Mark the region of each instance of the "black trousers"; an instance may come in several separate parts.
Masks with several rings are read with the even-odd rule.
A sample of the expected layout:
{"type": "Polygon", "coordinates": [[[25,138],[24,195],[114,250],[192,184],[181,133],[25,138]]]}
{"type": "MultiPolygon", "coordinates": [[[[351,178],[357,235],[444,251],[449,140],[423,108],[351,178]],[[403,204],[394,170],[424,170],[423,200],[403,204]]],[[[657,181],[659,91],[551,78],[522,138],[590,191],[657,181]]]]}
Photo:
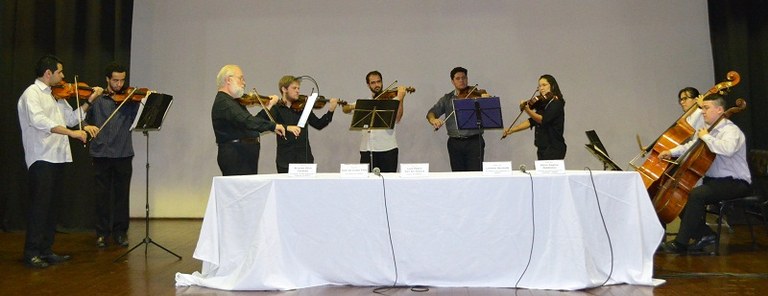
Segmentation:
{"type": "Polygon", "coordinates": [[[28,259],[35,256],[47,255],[52,253],[52,247],[54,240],[58,214],[57,209],[57,199],[60,195],[58,194],[62,187],[62,183],[65,165],[64,163],[53,163],[42,161],[36,161],[30,167],[28,171],[29,179],[29,187],[30,197],[28,209],[26,234],[24,250],[24,258],[28,259]]]}
{"type": "Polygon", "coordinates": [[[681,214],[681,222],[677,237],[674,239],[679,243],[687,245],[690,239],[698,240],[703,236],[714,233],[706,224],[706,205],[713,204],[723,200],[728,200],[748,196],[751,192],[750,186],[746,181],[732,178],[712,178],[704,177],[703,184],[692,189],[689,194],[688,200],[681,214]]]}
{"type": "Polygon", "coordinates": [[[449,154],[451,167],[452,171],[482,171],[482,163],[484,159],[484,151],[485,143],[482,135],[478,135],[465,138],[456,138],[452,137],[448,139],[447,146],[449,154]]]}
{"type": "Polygon", "coordinates": [[[224,176],[235,175],[257,174],[260,149],[260,143],[254,143],[238,142],[234,143],[230,142],[226,143],[218,144],[218,151],[217,162],[221,171],[224,176]]]}
{"type": "Polygon", "coordinates": [[[364,151],[360,151],[360,163],[365,164],[369,164],[369,173],[375,167],[379,168],[381,172],[397,172],[399,148],[395,148],[387,151],[376,152],[364,151]],[[371,154],[373,157],[373,161],[371,161],[371,154]]]}
{"type": "Polygon", "coordinates": [[[133,157],[117,158],[109,158],[93,157],[93,165],[95,177],[96,211],[97,216],[96,231],[97,236],[108,236],[112,235],[125,237],[129,226],[129,205],[130,185],[132,174],[132,161],[133,157]]]}
{"type": "Polygon", "coordinates": [[[561,148],[552,146],[548,147],[540,148],[537,149],[537,160],[560,160],[565,158],[566,152],[566,147],[561,148]]]}

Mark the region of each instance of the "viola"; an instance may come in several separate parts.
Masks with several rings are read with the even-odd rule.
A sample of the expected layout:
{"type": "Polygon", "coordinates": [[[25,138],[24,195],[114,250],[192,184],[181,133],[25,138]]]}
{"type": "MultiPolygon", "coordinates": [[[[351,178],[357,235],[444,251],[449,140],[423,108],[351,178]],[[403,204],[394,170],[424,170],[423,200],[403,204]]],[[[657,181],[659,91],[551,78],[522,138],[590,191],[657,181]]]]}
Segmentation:
{"type": "MultiPolygon", "coordinates": [[[[300,112],[303,110],[307,102],[308,98],[306,95],[299,95],[299,97],[296,101],[292,102],[290,108],[295,111],[300,112]]],[[[324,107],[330,100],[325,98],[324,96],[318,96],[315,101],[314,106],[313,104],[313,109],[319,109],[324,107]]],[[[346,101],[340,100],[338,102],[339,105],[344,106],[348,104],[346,101]]]]}
{"type": "Polygon", "coordinates": [[[52,95],[57,99],[67,99],[76,97],[77,94],[80,97],[88,97],[93,94],[94,88],[83,82],[78,82],[76,88],[73,83],[68,83],[63,80],[58,84],[51,87],[52,95]]]}
{"type": "Polygon", "coordinates": [[[131,101],[140,102],[147,94],[151,92],[148,88],[142,88],[128,87],[116,92],[109,95],[117,103],[121,103],[127,99],[130,98],[131,101]]]}
{"type": "MultiPolygon", "coordinates": [[[[398,90],[396,87],[395,89],[391,89],[380,93],[373,98],[375,100],[390,100],[396,98],[398,94],[398,90]]],[[[411,93],[415,92],[415,88],[410,86],[405,88],[406,93],[411,93]]]]}

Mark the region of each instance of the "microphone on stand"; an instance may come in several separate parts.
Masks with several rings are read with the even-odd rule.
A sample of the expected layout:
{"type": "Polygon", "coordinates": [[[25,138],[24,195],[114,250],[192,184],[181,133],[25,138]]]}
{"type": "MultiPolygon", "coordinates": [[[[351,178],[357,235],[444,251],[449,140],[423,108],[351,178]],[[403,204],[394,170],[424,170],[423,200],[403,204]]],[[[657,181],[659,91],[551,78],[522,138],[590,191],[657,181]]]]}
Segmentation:
{"type": "Polygon", "coordinates": [[[520,172],[525,173],[527,174],[526,167],[526,165],[525,164],[521,164],[519,167],[520,172]]]}

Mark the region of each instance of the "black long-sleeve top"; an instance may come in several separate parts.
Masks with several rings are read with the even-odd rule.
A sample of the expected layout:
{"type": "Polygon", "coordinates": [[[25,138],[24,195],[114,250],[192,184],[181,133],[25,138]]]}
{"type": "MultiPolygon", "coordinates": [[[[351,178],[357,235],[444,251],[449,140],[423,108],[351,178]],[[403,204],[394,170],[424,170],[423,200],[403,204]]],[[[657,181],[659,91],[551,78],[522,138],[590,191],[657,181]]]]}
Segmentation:
{"type": "Polygon", "coordinates": [[[216,142],[219,144],[238,139],[259,137],[260,132],[271,131],[275,129],[276,124],[270,121],[260,117],[254,116],[242,105],[227,93],[219,91],[215,98],[211,112],[213,129],[215,134],[216,142]]]}
{"type": "Polygon", "coordinates": [[[531,118],[528,118],[532,128],[535,128],[535,136],[534,143],[538,150],[539,159],[564,159],[567,147],[563,136],[564,132],[565,113],[564,109],[565,101],[561,99],[545,101],[540,103],[541,105],[536,106],[536,113],[542,115],[542,122],[539,124],[531,118]]]}
{"type": "MultiPolygon", "coordinates": [[[[286,131],[286,137],[277,136],[277,152],[276,161],[278,168],[287,168],[289,163],[314,163],[314,159],[309,141],[309,129],[303,127],[298,138],[291,133],[286,131]]],[[[297,125],[301,116],[301,112],[295,111],[281,104],[277,104],[270,110],[276,122],[285,126],[293,125],[297,125]]],[[[320,130],[326,127],[331,123],[334,112],[328,111],[321,117],[317,117],[314,112],[310,112],[307,123],[314,128],[320,130]]],[[[264,118],[268,118],[264,109],[257,116],[264,118]]]]}

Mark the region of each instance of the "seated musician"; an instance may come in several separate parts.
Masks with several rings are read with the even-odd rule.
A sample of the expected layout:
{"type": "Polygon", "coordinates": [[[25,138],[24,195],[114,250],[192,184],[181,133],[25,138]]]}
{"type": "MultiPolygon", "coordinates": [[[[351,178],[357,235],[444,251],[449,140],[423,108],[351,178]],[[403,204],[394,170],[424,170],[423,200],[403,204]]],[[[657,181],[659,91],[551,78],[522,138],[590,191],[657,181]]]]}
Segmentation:
{"type": "MultiPolygon", "coordinates": [[[[288,75],[282,77],[279,82],[279,88],[282,94],[282,98],[270,102],[266,109],[257,114],[263,118],[269,118],[266,112],[270,112],[275,121],[279,124],[283,124],[287,130],[300,129],[297,137],[294,133],[286,133],[284,137],[277,136],[277,147],[276,164],[278,173],[288,173],[289,163],[313,163],[314,161],[309,141],[309,134],[308,129],[301,129],[297,126],[304,108],[296,108],[304,105],[300,99],[300,80],[293,76],[288,75]]],[[[318,117],[311,111],[307,121],[309,125],[319,130],[329,125],[339,101],[336,97],[329,100],[329,109],[322,117],[318,117]]],[[[314,106],[307,106],[308,109],[314,106]]]]}
{"type": "MultiPolygon", "coordinates": [[[[690,108],[697,104],[697,99],[700,95],[699,91],[695,88],[691,87],[685,87],[679,91],[678,95],[679,103],[681,106],[684,113],[690,108]]],[[[695,130],[701,129],[704,125],[703,119],[701,115],[701,110],[698,106],[694,107],[697,108],[691,115],[686,118],[687,123],[691,125],[695,130]]]]}
{"type": "MultiPolygon", "coordinates": [[[[707,129],[725,113],[725,99],[720,95],[715,93],[705,97],[701,107],[705,128],[698,129],[696,137],[704,142],[710,151],[717,155],[705,175],[702,185],[696,187],[691,190],[686,204],[681,214],[681,224],[677,237],[672,241],[663,243],[660,249],[665,253],[673,253],[680,254],[689,251],[700,251],[716,242],[716,235],[705,223],[705,206],[722,201],[747,196],[750,192],[751,177],[747,162],[745,136],[741,130],[731,121],[723,118],[709,133],[707,129]]],[[[660,153],[658,158],[665,159],[681,156],[696,142],[692,140],[675,148],[660,153]]]]}

